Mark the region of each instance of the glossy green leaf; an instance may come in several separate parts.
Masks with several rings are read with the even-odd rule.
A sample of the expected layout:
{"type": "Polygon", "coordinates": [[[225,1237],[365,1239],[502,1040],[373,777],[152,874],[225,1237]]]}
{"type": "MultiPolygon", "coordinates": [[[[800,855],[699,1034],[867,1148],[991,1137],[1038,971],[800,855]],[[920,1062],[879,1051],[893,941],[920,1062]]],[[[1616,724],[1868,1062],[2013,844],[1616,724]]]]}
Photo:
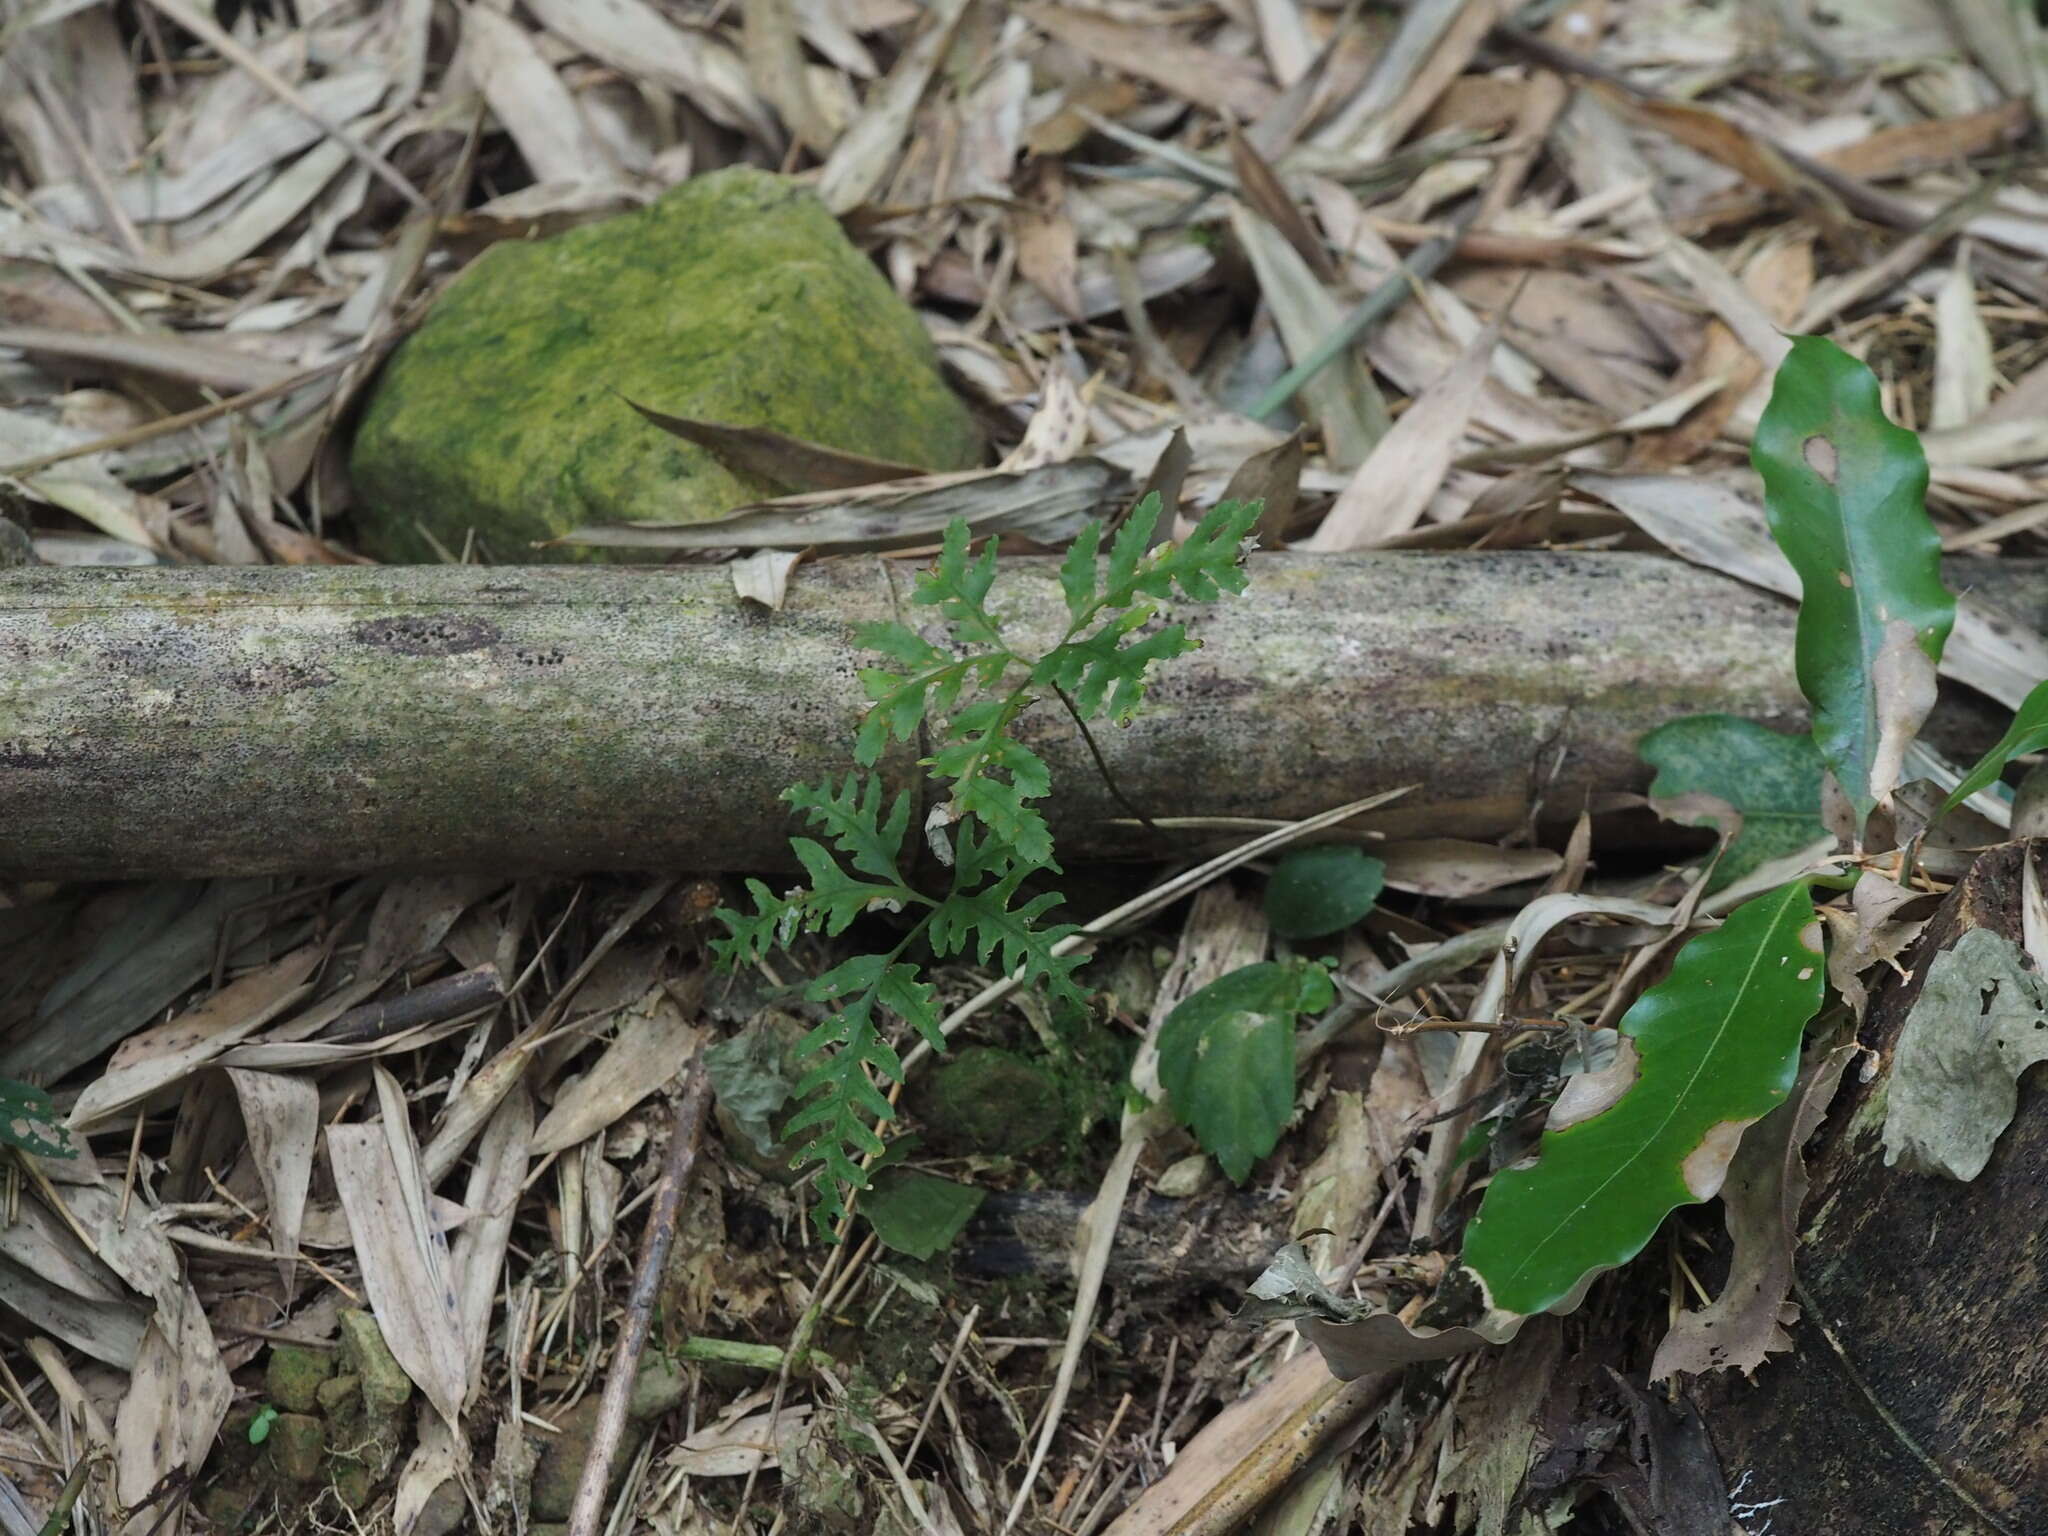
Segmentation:
{"type": "Polygon", "coordinates": [[[862,1199],[861,1210],[883,1245],[922,1261],[951,1246],[986,1197],[986,1191],[926,1173],[901,1167],[875,1173],[871,1189],[862,1199]]]}
{"type": "Polygon", "coordinates": [[[1264,907],[1272,933],[1290,940],[1314,939],[1349,927],[1369,913],[1384,888],[1385,863],[1349,845],[1323,845],[1290,851],[1278,862],[1267,884],[1264,907]]]}
{"type": "Polygon", "coordinates": [[[1708,888],[1720,889],[1774,859],[1791,855],[1828,835],[1820,810],[1824,763],[1810,736],[1789,736],[1749,720],[1720,713],[1682,717],[1644,735],[1637,753],[1658,772],[1649,790],[1652,800],[1670,802],[1701,794],[1726,803],[1739,817],[1739,825],[1730,826],[1716,808],[1676,804],[1664,813],[1685,825],[1718,827],[1729,839],[1708,888]]]}
{"type": "Polygon", "coordinates": [[[1900,755],[1932,700],[1932,672],[1953,623],[1956,604],[1940,580],[1938,535],[1926,511],[1927,465],[1917,437],[1884,417],[1877,381],[1867,367],[1822,338],[1795,337],[1753,441],[1753,463],[1763,479],[1772,534],[1802,580],[1795,656],[1798,680],[1813,710],[1813,738],[1849,800],[1865,816],[1896,778],[1900,755]]]}
{"type": "Polygon", "coordinates": [[[1301,1013],[1322,1011],[1334,1001],[1334,984],[1319,964],[1266,962],[1238,968],[1184,999],[1165,1020],[1159,1036],[1159,1077],[1173,1112],[1233,1181],[1241,1184],[1255,1162],[1272,1150],[1293,1112],[1295,1088],[1295,1020],[1301,1013]]]}
{"type": "Polygon", "coordinates": [[[2048,680],[2031,690],[2016,713],[2010,727],[1998,743],[1978,761],[1944,803],[1944,813],[1954,808],[1998,779],[2008,764],[2017,757],[2048,748],[2048,680]]]}
{"type": "Polygon", "coordinates": [[[15,1147],[36,1156],[60,1159],[73,1159],[78,1155],[63,1127],[63,1119],[46,1090],[34,1085],[0,1078],[0,1145],[15,1147]]]}
{"type": "Polygon", "coordinates": [[[1786,1099],[1796,1078],[1802,1031],[1821,1003],[1825,978],[1821,931],[1806,882],[1801,880],[1748,902],[1680,950],[1668,978],[1642,996],[1622,1019],[1623,1049],[1613,1068],[1569,1080],[1533,1160],[1496,1174],[1466,1235],[1464,1263],[1483,1280],[1491,1306],[1526,1315],[1575,1301],[1588,1279],[1639,1254],[1672,1208],[1709,1199],[1718,1191],[1743,1129],[1786,1099]]]}

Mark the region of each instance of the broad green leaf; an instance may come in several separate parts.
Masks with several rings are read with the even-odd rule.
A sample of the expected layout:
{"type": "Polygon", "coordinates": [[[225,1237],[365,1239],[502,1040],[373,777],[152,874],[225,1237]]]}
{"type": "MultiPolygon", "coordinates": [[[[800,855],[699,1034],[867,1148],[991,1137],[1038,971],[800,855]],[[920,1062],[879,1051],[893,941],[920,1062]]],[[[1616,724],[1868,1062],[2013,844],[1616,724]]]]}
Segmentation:
{"type": "Polygon", "coordinates": [[[1801,880],[1748,902],[1680,950],[1668,978],[1642,996],[1622,1019],[1623,1051],[1611,1069],[1570,1079],[1532,1161],[1497,1173],[1465,1237],[1464,1263],[1483,1280],[1492,1307],[1530,1315],[1576,1299],[1588,1279],[1639,1254],[1672,1208],[1709,1199],[1718,1191],[1743,1129],[1786,1099],[1796,1078],[1802,1032],[1821,1003],[1825,979],[1821,932],[1806,882],[1801,880]]]}
{"type": "Polygon", "coordinates": [[[1810,736],[1789,736],[1749,720],[1721,713],[1681,717],[1646,734],[1637,745],[1640,757],[1658,771],[1649,791],[1652,800],[1671,801],[1690,795],[1708,795],[1732,808],[1741,821],[1731,828],[1714,808],[1675,806],[1664,813],[1686,826],[1716,826],[1729,838],[1708,889],[1725,887],[1768,861],[1793,854],[1828,835],[1820,810],[1824,763],[1810,736]]]}
{"type": "Polygon", "coordinates": [[[9,1079],[0,1079],[0,1145],[11,1146],[39,1157],[71,1159],[78,1155],[63,1127],[63,1119],[46,1090],[34,1085],[9,1079]]]}
{"type": "Polygon", "coordinates": [[[1763,479],[1771,531],[1801,580],[1802,598],[1797,627],[1796,671],[1814,715],[1813,738],[1849,800],[1865,816],[1897,780],[1901,756],[1932,701],[1934,668],[1953,623],[1956,604],[1940,580],[1938,535],[1924,508],[1928,471],[1918,438],[1884,417],[1876,379],[1867,367],[1822,338],[1794,338],[1753,441],[1753,463],[1763,479]]]}
{"type": "Polygon", "coordinates": [[[1998,779],[2008,764],[2017,757],[2048,748],[2048,680],[2033,688],[2023,701],[2005,735],[1969,772],[1943,804],[1943,813],[1951,810],[1998,779]]]}
{"type": "Polygon", "coordinates": [[[1172,1109],[1232,1180],[1241,1184],[1255,1162],[1272,1150],[1294,1109],[1295,1023],[1298,1014],[1326,1010],[1335,999],[1328,973],[1316,964],[1264,962],[1232,971],[1181,1001],[1164,1022],[1159,1035],[1159,1075],[1172,1109]]]}
{"type": "Polygon", "coordinates": [[[1350,927],[1370,911],[1384,888],[1385,863],[1349,845],[1324,845],[1291,851],[1278,862],[1266,887],[1264,909],[1273,934],[1295,941],[1316,938],[1350,927]]]}
{"type": "Polygon", "coordinates": [[[923,1172],[898,1168],[878,1173],[860,1208],[883,1245],[923,1261],[952,1245],[987,1195],[985,1191],[923,1172]]]}

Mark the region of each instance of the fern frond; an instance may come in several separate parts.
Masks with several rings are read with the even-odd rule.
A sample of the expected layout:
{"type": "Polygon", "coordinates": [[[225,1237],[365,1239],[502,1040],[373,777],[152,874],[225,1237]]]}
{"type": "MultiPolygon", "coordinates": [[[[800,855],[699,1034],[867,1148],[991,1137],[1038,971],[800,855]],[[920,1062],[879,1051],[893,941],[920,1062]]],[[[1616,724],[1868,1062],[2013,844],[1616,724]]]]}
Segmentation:
{"type": "Polygon", "coordinates": [[[936,606],[968,645],[1003,649],[1000,625],[984,606],[996,573],[997,547],[994,538],[987,541],[979,558],[970,557],[971,531],[964,519],[955,519],[947,526],[940,558],[932,569],[918,575],[911,601],[920,606],[936,606]]]}
{"type": "Polygon", "coordinates": [[[910,816],[910,796],[900,792],[884,814],[882,809],[883,785],[875,775],[849,775],[836,791],[829,781],[814,785],[792,785],[782,797],[804,814],[817,829],[825,833],[849,859],[854,869],[902,889],[907,885],[897,865],[910,816]]]}
{"type": "Polygon", "coordinates": [[[821,1164],[817,1218],[828,1235],[846,1212],[846,1191],[866,1188],[866,1179],[855,1159],[881,1153],[883,1144],[871,1125],[891,1119],[894,1110],[876,1085],[875,1076],[900,1083],[903,1073],[901,1058],[881,1033],[876,1018],[878,1008],[888,1008],[909,1020],[919,1033],[942,1047],[933,988],[919,980],[915,968],[887,956],[867,955],[850,960],[813,980],[805,994],[813,1001],[838,1003],[838,1010],[804,1039],[800,1054],[818,1059],[796,1085],[795,1096],[804,1104],[784,1128],[783,1135],[797,1144],[793,1167],[821,1164]]]}
{"type": "Polygon", "coordinates": [[[956,858],[962,884],[931,913],[927,929],[934,951],[942,956],[971,951],[979,964],[988,965],[993,957],[1006,973],[1020,973],[1023,986],[1042,986],[1053,999],[1085,1005],[1086,995],[1072,975],[1089,957],[1080,951],[1057,955],[1054,948],[1064,939],[1082,930],[1075,924],[1040,925],[1044,914],[1065,900],[1059,893],[1043,893],[1012,909],[1020,884],[1034,870],[1009,859],[998,842],[964,829],[956,858]],[[976,891],[965,888],[990,873],[997,877],[976,891]]]}

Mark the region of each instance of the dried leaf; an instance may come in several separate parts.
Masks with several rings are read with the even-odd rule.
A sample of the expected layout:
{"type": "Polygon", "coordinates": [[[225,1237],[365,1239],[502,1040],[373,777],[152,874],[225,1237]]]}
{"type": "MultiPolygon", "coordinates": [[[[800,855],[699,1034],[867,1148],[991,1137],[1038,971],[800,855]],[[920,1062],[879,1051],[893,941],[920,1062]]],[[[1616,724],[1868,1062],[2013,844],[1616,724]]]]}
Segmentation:
{"type": "Polygon", "coordinates": [[[1097,515],[1128,485],[1124,473],[1101,459],[1083,458],[1015,474],[989,470],[927,476],[847,493],[809,493],[766,502],[714,521],[680,525],[636,523],[588,526],[567,537],[567,542],[607,547],[674,549],[760,548],[765,547],[870,550],[930,544],[955,517],[965,520],[976,536],[1015,531],[1049,547],[1067,543],[1089,517],[1097,515]]]}
{"type": "Polygon", "coordinates": [[[686,1021],[682,1010],[665,987],[655,989],[637,1008],[629,1012],[615,1037],[588,1072],[560,1093],[533,1136],[532,1151],[541,1156],[566,1149],[603,1130],[676,1077],[688,1063],[702,1040],[704,1032],[686,1021]]]}
{"type": "Polygon", "coordinates": [[[1977,307],[1975,284],[1966,261],[1960,256],[1937,291],[1935,308],[1936,354],[1930,425],[1937,430],[1957,428],[1976,419],[1989,406],[1997,376],[1990,333],[1977,307]]]}
{"type": "Polygon", "coordinates": [[[769,428],[730,425],[667,414],[628,399],[626,403],[648,421],[663,430],[703,448],[736,475],[762,480],[795,491],[842,490],[928,475],[928,469],[876,459],[799,439],[769,428]]]}
{"type": "Polygon", "coordinates": [[[1168,28],[1118,21],[1074,7],[1028,0],[1015,6],[1031,23],[1071,47],[1115,69],[1159,85],[1175,96],[1246,121],[1257,121],[1273,103],[1277,93],[1253,59],[1229,55],[1185,41],[1168,28]]]}
{"type": "Polygon", "coordinates": [[[1500,332],[1491,325],[1470,344],[1454,365],[1412,404],[1373,447],[1313,535],[1300,546],[1318,553],[1335,553],[1368,548],[1413,529],[1443,483],[1478,400],[1500,332]]]}
{"type": "Polygon", "coordinates": [[[730,567],[737,596],[755,602],[772,611],[780,611],[786,599],[788,585],[794,570],[803,557],[798,551],[759,550],[732,562],[730,567]]]}
{"type": "Polygon", "coordinates": [[[322,946],[307,946],[225,987],[203,1003],[163,1025],[128,1039],[115,1053],[106,1071],[80,1094],[67,1123],[73,1130],[86,1130],[188,1078],[239,1041],[250,1036],[303,996],[303,984],[324,957],[322,946]]]}
{"type": "Polygon", "coordinates": [[[1039,405],[1032,415],[1020,444],[998,465],[1001,473],[1016,474],[1072,460],[1086,444],[1089,430],[1088,410],[1083,396],[1063,370],[1056,365],[1046,368],[1039,405]]]}
{"type": "Polygon", "coordinates": [[[1752,1375],[1770,1353],[1793,1347],[1786,1328],[1797,1319],[1798,1307],[1790,1302],[1800,1213],[1810,1186],[1802,1149],[1818,1127],[1834,1097],[1843,1070],[1858,1051],[1853,1043],[1823,1052],[1807,1066],[1789,1099],[1746,1133],[1721,1191],[1725,1221],[1734,1247],[1728,1276],[1718,1296],[1703,1309],[1683,1311],[1657,1348],[1650,1379],[1662,1381],[1682,1372],[1696,1374],[1733,1368],[1752,1375]]]}
{"type": "Polygon", "coordinates": [[[319,1093],[312,1083],[301,1079],[229,1067],[228,1075],[236,1094],[267,1201],[271,1247],[282,1255],[280,1266],[286,1296],[292,1294],[301,1224],[317,1146],[320,1117],[319,1093]]]}
{"type": "Polygon", "coordinates": [[[2023,950],[1991,929],[1973,927],[1929,963],[1921,991],[1899,1035],[1887,1096],[1883,1138],[1886,1165],[1968,1182],[1982,1172],[2017,1107],[2017,1077],[2031,1065],[2048,1057],[2048,986],[2028,965],[2023,950]]]}

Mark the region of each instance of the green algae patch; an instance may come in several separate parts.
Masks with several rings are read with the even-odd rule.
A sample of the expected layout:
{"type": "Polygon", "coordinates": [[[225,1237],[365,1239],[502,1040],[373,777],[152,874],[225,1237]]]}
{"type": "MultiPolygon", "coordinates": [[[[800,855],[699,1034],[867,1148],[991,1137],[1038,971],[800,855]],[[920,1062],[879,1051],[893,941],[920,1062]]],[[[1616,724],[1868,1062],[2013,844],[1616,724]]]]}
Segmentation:
{"type": "Polygon", "coordinates": [[[922,323],[810,192],[791,180],[741,166],[686,182],[643,210],[542,240],[494,245],[452,284],[382,372],[354,442],[350,466],[365,545],[390,561],[433,561],[462,549],[472,530],[499,562],[601,558],[612,552],[569,547],[531,548],[587,523],[625,521],[698,522],[791,488],[731,473],[706,452],[642,420],[626,399],[671,414],[765,428],[843,449],[938,470],[972,467],[981,446],[970,414],[944,382],[922,323]]]}

